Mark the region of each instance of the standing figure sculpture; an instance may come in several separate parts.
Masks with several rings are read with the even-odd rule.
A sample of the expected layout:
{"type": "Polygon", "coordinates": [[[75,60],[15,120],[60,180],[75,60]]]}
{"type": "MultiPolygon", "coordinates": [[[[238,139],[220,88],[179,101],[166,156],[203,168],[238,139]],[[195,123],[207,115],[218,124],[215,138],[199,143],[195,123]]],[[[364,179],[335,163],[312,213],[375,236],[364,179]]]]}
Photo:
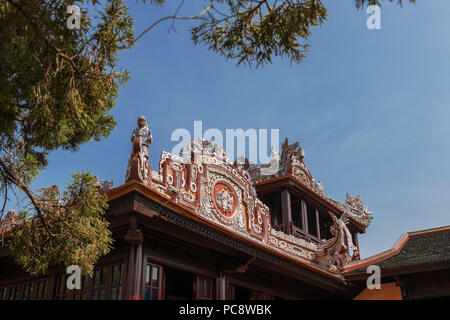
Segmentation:
{"type": "Polygon", "coordinates": [[[149,146],[152,142],[152,134],[150,129],[147,125],[147,122],[145,116],[139,116],[137,123],[138,127],[134,129],[131,137],[131,141],[133,144],[131,156],[128,163],[126,177],[125,182],[128,182],[132,180],[137,180],[147,185],[149,182],[149,172],[151,172],[151,168],[148,164],[149,156],[149,146]]]}

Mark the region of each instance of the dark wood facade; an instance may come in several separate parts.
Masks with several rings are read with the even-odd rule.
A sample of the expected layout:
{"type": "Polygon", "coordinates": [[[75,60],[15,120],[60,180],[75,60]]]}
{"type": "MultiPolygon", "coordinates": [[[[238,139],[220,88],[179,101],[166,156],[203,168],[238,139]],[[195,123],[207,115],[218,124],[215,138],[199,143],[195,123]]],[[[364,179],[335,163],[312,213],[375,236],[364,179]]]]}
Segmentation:
{"type": "Polygon", "coordinates": [[[4,299],[12,298],[19,299],[319,299],[350,298],[355,295],[355,287],[347,285],[341,278],[319,268],[299,263],[266,248],[258,246],[244,238],[239,237],[184,212],[185,208],[167,200],[136,182],[132,182],[115,189],[109,193],[110,201],[108,216],[115,241],[114,250],[100,260],[94,271],[93,278],[84,277],[82,290],[69,291],[64,286],[64,269],[53,267],[45,277],[32,278],[15,265],[6,247],[0,248],[0,297],[4,299]]]}

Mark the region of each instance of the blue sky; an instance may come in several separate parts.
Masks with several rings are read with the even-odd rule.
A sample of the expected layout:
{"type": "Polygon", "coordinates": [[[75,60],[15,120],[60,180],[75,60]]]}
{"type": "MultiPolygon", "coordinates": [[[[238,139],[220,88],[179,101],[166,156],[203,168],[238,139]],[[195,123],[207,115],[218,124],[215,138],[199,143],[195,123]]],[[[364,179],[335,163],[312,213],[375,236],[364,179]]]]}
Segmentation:
{"type": "MultiPolygon", "coordinates": [[[[448,207],[450,196],[450,75],[450,21],[448,17],[450,2],[445,0],[418,0],[415,6],[406,5],[402,8],[386,2],[382,10],[382,30],[367,30],[366,25],[367,13],[354,8],[353,1],[327,1],[329,17],[325,25],[313,29],[308,56],[301,65],[291,65],[287,59],[275,59],[273,64],[260,69],[239,67],[201,46],[193,47],[188,30],[189,22],[176,22],[176,32],[167,33],[170,22],[158,26],[142,38],[138,47],[121,55],[121,62],[131,73],[131,81],[121,88],[121,96],[113,112],[118,124],[108,139],[83,145],[78,152],[58,151],[49,156],[50,163],[35,183],[35,188],[57,184],[62,186],[70,181],[70,172],[89,169],[102,180],[114,180],[115,186],[122,184],[131,146],[129,139],[139,114],[147,115],[154,139],[150,154],[152,167],[157,168],[161,150],[170,151],[176,143],[170,141],[171,132],[178,127],[193,130],[193,120],[202,120],[204,129],[217,128],[224,131],[228,128],[280,128],[280,140],[287,136],[291,142],[298,140],[306,151],[305,160],[316,179],[322,181],[327,195],[339,200],[345,200],[345,193],[360,194],[375,216],[366,234],[360,236],[361,256],[366,257],[387,249],[405,232],[450,224],[450,211],[448,207]]],[[[137,34],[157,19],[175,11],[178,1],[163,9],[130,1],[130,11],[135,20],[137,34]]],[[[189,15],[200,12],[197,0],[185,4],[180,14],[189,15]]]]}

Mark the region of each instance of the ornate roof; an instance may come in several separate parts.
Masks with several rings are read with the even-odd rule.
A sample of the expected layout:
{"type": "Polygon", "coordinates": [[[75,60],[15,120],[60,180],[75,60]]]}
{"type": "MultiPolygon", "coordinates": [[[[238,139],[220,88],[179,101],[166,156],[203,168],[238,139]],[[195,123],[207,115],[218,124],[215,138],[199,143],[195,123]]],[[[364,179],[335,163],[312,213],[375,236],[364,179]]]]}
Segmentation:
{"type": "Polygon", "coordinates": [[[308,167],[304,161],[305,152],[298,142],[291,144],[290,145],[287,137],[282,145],[282,151],[280,156],[276,151],[272,150],[272,155],[271,164],[256,165],[250,163],[246,169],[249,173],[254,183],[259,183],[263,181],[270,180],[287,174],[291,174],[312,190],[318,194],[323,196],[323,186],[320,181],[316,181],[308,167]]]}
{"type": "MultiPolygon", "coordinates": [[[[321,183],[315,181],[310,171],[303,160],[304,154],[303,149],[296,143],[289,145],[287,139],[284,144],[278,167],[275,161],[268,165],[257,167],[246,161],[242,163],[231,163],[226,157],[224,150],[213,142],[200,139],[191,141],[185,149],[181,150],[180,155],[175,155],[162,151],[159,166],[159,172],[152,171],[151,178],[147,185],[158,192],[167,196],[175,195],[173,201],[191,209],[193,214],[224,228],[229,232],[246,238],[268,248],[282,253],[301,262],[321,267],[334,272],[350,261],[350,257],[345,252],[350,248],[355,249],[346,225],[349,215],[341,215],[341,219],[333,215],[333,238],[324,243],[320,244],[272,229],[269,208],[258,198],[253,184],[280,176],[288,173],[328,202],[332,201],[323,195],[323,189],[321,183]],[[270,175],[257,175],[257,172],[270,175]]],[[[352,209],[351,213],[357,216],[358,209],[352,209]]],[[[276,161],[276,154],[272,153],[276,161]]]]}

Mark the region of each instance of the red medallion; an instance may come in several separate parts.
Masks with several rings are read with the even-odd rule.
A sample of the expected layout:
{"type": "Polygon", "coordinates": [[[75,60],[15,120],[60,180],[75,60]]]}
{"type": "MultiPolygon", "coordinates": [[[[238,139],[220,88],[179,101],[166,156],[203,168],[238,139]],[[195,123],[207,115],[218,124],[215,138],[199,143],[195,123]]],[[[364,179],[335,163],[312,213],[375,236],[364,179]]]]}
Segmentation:
{"type": "Polygon", "coordinates": [[[227,184],[223,182],[219,182],[214,186],[213,193],[215,204],[217,208],[224,217],[230,218],[234,216],[236,210],[237,204],[237,198],[235,193],[233,189],[227,184]]]}

